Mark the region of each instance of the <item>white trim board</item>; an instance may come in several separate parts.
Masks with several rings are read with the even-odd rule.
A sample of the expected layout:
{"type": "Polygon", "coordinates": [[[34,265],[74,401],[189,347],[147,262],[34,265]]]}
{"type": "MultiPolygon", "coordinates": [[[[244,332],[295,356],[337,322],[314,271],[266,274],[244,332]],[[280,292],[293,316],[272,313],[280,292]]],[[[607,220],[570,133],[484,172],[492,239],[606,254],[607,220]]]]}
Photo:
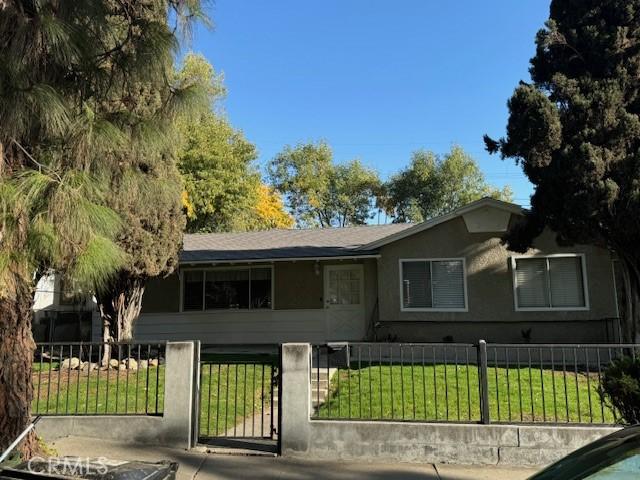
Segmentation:
{"type": "Polygon", "coordinates": [[[322,257],[294,257],[254,259],[228,260],[208,260],[186,261],[180,261],[180,267],[184,269],[187,268],[205,265],[216,266],[223,266],[227,265],[232,266],[235,264],[256,264],[265,263],[286,262],[309,261],[336,261],[366,259],[372,258],[375,259],[382,257],[380,254],[363,254],[359,255],[332,256],[322,257]]]}

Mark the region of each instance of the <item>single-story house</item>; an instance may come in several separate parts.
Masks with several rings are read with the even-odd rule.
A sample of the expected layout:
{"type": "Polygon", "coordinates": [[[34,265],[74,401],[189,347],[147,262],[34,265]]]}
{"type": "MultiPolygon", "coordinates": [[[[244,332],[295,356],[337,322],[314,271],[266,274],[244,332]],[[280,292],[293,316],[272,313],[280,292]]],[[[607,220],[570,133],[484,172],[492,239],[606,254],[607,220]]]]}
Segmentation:
{"type": "Polygon", "coordinates": [[[501,236],[524,211],[518,205],[485,198],[420,224],[397,224],[326,229],[271,230],[254,232],[186,235],[178,272],[168,278],[149,281],[143,303],[143,310],[134,330],[137,340],[198,339],[205,343],[228,344],[386,340],[408,342],[475,342],[480,338],[495,342],[617,342],[618,322],[617,291],[611,252],[587,245],[559,246],[552,231],[545,231],[526,254],[511,252],[501,243],[501,236]]]}

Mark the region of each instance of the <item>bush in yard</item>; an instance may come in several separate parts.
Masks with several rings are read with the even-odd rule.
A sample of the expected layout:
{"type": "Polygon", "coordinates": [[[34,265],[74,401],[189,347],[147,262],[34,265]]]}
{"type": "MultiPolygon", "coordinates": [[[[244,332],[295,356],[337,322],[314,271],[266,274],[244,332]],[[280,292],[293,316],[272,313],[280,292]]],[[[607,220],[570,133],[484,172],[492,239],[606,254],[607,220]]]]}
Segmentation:
{"type": "Polygon", "coordinates": [[[621,415],[623,420],[631,424],[636,424],[640,423],[640,359],[636,357],[626,356],[617,359],[605,370],[601,380],[600,393],[604,401],[608,401],[621,415]]]}

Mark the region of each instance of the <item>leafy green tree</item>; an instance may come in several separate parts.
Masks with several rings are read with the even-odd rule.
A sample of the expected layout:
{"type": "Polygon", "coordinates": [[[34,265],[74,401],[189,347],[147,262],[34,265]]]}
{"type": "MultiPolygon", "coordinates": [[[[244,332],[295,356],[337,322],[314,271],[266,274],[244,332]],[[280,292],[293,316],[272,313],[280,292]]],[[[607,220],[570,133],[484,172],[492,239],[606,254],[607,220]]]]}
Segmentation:
{"type": "Polygon", "coordinates": [[[640,225],[637,220],[640,214],[640,51],[636,46],[640,41],[640,0],[552,0],[550,8],[550,19],[536,37],[536,54],[531,60],[531,83],[521,82],[508,102],[509,114],[506,138],[495,140],[485,136],[488,151],[500,153],[503,158],[514,158],[535,187],[531,202],[532,209],[524,221],[510,232],[506,239],[510,249],[523,252],[546,225],[557,233],[559,241],[567,243],[593,244],[609,249],[617,255],[624,273],[626,297],[625,340],[640,341],[640,225]]]}
{"type": "Polygon", "coordinates": [[[181,127],[184,143],[179,152],[179,167],[190,207],[187,220],[187,232],[243,231],[248,229],[246,224],[250,221],[252,209],[257,201],[257,188],[260,184],[260,176],[253,164],[257,157],[256,147],[247,140],[241,132],[233,128],[223,116],[209,112],[198,119],[185,122],[181,127]]]}
{"type": "Polygon", "coordinates": [[[184,80],[197,81],[206,86],[210,99],[209,108],[197,115],[190,115],[179,122],[180,141],[178,166],[184,183],[182,202],[187,219],[186,232],[215,232],[257,230],[271,228],[286,228],[291,225],[291,220],[284,210],[278,195],[263,184],[255,164],[257,153],[255,146],[245,138],[242,132],[234,128],[217,106],[226,93],[221,76],[216,74],[213,68],[204,57],[191,54],[185,58],[184,65],[177,78],[184,80]]]}
{"type": "Polygon", "coordinates": [[[269,164],[268,171],[272,186],[285,197],[288,208],[299,226],[341,227],[366,223],[367,219],[372,218],[372,212],[381,193],[381,184],[377,172],[364,166],[358,159],[344,164],[334,164],[331,148],[324,142],[313,143],[301,144],[294,147],[287,146],[269,164]]]}
{"type": "MultiPolygon", "coordinates": [[[[124,223],[108,204],[110,181],[122,162],[127,163],[132,151],[145,152],[156,129],[156,121],[136,110],[135,100],[153,79],[166,78],[176,42],[175,29],[166,22],[170,16],[180,22],[201,14],[198,0],[115,2],[108,0],[88,0],[77,2],[5,0],[0,6],[0,382],[0,450],[4,449],[24,429],[30,418],[30,407],[33,394],[31,372],[34,350],[31,328],[33,295],[38,277],[51,270],[62,272],[80,284],[104,287],[127,260],[126,252],[114,241],[124,223]]],[[[178,112],[189,98],[189,93],[170,89],[165,95],[154,93],[155,100],[168,115],[178,112]]],[[[35,436],[31,433],[19,448],[25,457],[32,455],[36,447],[35,436]]]]}
{"type": "Polygon", "coordinates": [[[442,157],[430,151],[421,150],[414,152],[409,166],[395,175],[387,182],[385,206],[392,213],[395,222],[419,222],[451,211],[466,204],[486,196],[509,201],[512,195],[509,186],[498,189],[487,184],[481,171],[474,159],[461,148],[456,146],[448,153],[442,157]]]}

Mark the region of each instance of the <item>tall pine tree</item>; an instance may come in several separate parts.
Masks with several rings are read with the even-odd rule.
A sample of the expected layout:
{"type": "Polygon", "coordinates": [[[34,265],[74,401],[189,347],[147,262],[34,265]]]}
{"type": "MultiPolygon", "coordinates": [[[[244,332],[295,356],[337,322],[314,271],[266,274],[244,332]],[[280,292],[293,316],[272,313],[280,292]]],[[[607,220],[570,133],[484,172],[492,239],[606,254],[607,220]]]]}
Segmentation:
{"type": "MultiPolygon", "coordinates": [[[[140,95],[153,92],[147,86],[171,76],[171,61],[177,45],[175,25],[168,25],[169,17],[182,26],[201,14],[199,0],[94,0],[72,1],[50,0],[6,0],[0,3],[0,413],[0,450],[4,449],[28,424],[33,393],[31,375],[34,347],[31,331],[33,293],[38,277],[51,270],[62,272],[80,283],[104,287],[126,262],[127,254],[115,240],[125,224],[107,199],[114,176],[128,165],[143,165],[138,161],[131,161],[131,152],[156,151],[159,128],[156,119],[173,115],[189,97],[188,93],[169,87],[153,93],[157,114],[148,116],[148,108],[138,109],[140,95]]],[[[30,435],[20,447],[24,457],[32,456],[36,447],[35,437],[30,435]]]]}

